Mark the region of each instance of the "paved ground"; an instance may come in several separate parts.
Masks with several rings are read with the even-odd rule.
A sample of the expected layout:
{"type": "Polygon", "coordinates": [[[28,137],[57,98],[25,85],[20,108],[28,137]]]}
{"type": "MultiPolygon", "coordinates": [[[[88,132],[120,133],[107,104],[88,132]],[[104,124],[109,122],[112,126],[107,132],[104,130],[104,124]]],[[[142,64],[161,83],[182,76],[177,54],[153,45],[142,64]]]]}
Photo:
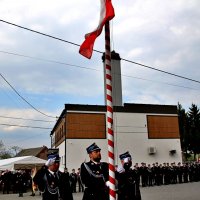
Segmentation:
{"type": "MultiPolygon", "coordinates": [[[[195,182],[197,183],[188,183],[172,185],[164,186],[157,186],[151,187],[141,188],[142,200],[200,200],[200,182],[195,182]]],[[[6,195],[0,194],[0,200],[42,200],[41,196],[39,196],[38,192],[35,197],[30,196],[30,192],[24,194],[24,197],[20,197],[19,198],[17,194],[10,194],[6,195]]],[[[74,196],[74,200],[81,200],[82,198],[82,193],[76,193],[72,196],[74,196]]]]}

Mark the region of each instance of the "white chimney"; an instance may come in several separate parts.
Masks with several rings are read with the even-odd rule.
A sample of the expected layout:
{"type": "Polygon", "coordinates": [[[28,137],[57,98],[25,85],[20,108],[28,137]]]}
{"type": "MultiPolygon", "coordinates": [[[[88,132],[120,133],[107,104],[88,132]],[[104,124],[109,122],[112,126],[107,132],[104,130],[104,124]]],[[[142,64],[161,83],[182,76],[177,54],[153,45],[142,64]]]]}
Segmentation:
{"type": "MultiPolygon", "coordinates": [[[[121,61],[120,63],[121,58],[120,58],[119,54],[114,51],[112,51],[111,54],[111,65],[112,83],[112,92],[113,102],[113,106],[123,106],[122,103],[122,91],[121,74],[121,61]]],[[[104,69],[104,94],[105,106],[106,104],[106,85],[105,68],[105,55],[104,53],[102,57],[104,69]]]]}

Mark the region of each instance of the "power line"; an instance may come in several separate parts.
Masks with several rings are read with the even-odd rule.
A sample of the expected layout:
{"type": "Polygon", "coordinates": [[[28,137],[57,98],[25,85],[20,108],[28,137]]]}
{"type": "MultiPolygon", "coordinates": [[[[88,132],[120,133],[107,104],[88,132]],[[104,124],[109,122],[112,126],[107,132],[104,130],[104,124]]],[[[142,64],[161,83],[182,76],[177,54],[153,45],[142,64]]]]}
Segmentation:
{"type": "Polygon", "coordinates": [[[54,121],[40,120],[38,119],[39,120],[36,119],[31,119],[16,117],[4,116],[0,116],[0,118],[12,119],[16,119],[19,120],[17,119],[22,120],[34,121],[43,122],[56,122],[54,121]]]}
{"type": "MultiPolygon", "coordinates": [[[[200,83],[200,81],[196,80],[186,77],[176,74],[162,70],[158,69],[159,68],[152,67],[147,65],[132,61],[127,59],[122,58],[120,59],[130,63],[138,65],[143,67],[148,68],[152,70],[167,74],[173,76],[184,79],[188,80],[193,82],[200,83]]],[[[66,43],[74,45],[79,47],[80,45],[76,43],[65,40],[51,35],[47,34],[31,29],[27,28],[23,26],[18,25],[4,20],[0,19],[1,22],[6,23],[10,25],[16,26],[16,27],[30,31],[44,36],[49,37],[53,39],[55,39],[66,43]]],[[[102,54],[104,52],[97,50],[94,49],[93,51],[97,52],[102,54]]]]}
{"type": "Polygon", "coordinates": [[[81,46],[77,44],[63,39],[56,37],[55,37],[51,35],[46,34],[35,30],[24,27],[10,22],[0,19],[0,21],[1,21],[8,24],[15,26],[19,28],[27,30],[41,35],[52,38],[57,40],[71,44],[77,46],[81,46]]]}
{"type": "Polygon", "coordinates": [[[59,61],[52,60],[40,58],[30,56],[16,53],[11,52],[3,51],[0,50],[1,53],[3,53],[17,56],[22,57],[23,57],[31,59],[43,61],[47,62],[54,63],[58,64],[63,65],[74,67],[85,69],[91,69],[89,70],[99,71],[99,70],[92,68],[85,67],[73,64],[61,62],[59,61]]]}
{"type": "Polygon", "coordinates": [[[155,82],[168,85],[176,87],[188,89],[195,90],[199,91],[199,89],[189,87],[175,84],[171,84],[171,83],[164,82],[153,80],[143,78],[139,77],[135,77],[128,75],[121,74],[123,75],[121,76],[125,76],[125,77],[137,79],[146,81],[155,82]]]}
{"type": "Polygon", "coordinates": [[[146,65],[136,62],[132,61],[122,58],[120,59],[123,60],[127,62],[142,66],[143,67],[151,69],[157,71],[170,75],[184,79],[198,83],[200,83],[200,81],[189,78],[179,75],[173,73],[158,69],[159,68],[156,68],[146,65]]]}
{"type": "Polygon", "coordinates": [[[31,107],[36,111],[43,115],[47,117],[53,118],[57,118],[56,117],[48,115],[43,112],[39,110],[27,101],[24,97],[20,95],[18,91],[8,82],[4,76],[0,73],[0,75],[3,79],[11,88],[17,95],[31,107]]]}
{"type": "Polygon", "coordinates": [[[51,128],[42,127],[30,126],[20,125],[10,124],[0,123],[0,125],[7,126],[9,126],[14,127],[12,126],[16,127],[27,128],[42,129],[53,129],[51,128]]]}
{"type": "MultiPolygon", "coordinates": [[[[3,53],[11,55],[23,57],[31,59],[38,60],[46,62],[54,63],[62,65],[70,66],[71,67],[75,67],[83,69],[97,71],[102,72],[102,70],[100,70],[93,68],[85,67],[78,65],[67,63],[62,62],[53,60],[46,59],[34,57],[26,55],[15,53],[11,52],[3,51],[0,50],[1,53],[3,53]]],[[[168,85],[176,87],[188,89],[195,90],[199,91],[199,89],[189,87],[175,84],[153,80],[143,78],[139,77],[131,76],[132,75],[119,74],[115,73],[115,75],[119,75],[130,78],[142,80],[146,81],[155,82],[168,85]]]]}

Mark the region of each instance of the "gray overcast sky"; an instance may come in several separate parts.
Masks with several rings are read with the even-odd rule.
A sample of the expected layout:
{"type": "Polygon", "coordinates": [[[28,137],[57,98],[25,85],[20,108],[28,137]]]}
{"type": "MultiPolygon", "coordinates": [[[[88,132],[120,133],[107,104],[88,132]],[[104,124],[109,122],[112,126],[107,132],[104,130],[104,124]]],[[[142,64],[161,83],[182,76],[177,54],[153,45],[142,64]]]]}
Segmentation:
{"type": "MultiPolygon", "coordinates": [[[[103,67],[100,53],[94,52],[90,61],[78,53],[79,47],[50,38],[0,22],[0,72],[26,100],[42,112],[52,116],[59,116],[64,107],[64,103],[91,104],[104,104],[103,73],[103,67]],[[38,58],[34,59],[9,54],[6,52],[38,58]],[[62,65],[57,62],[67,63],[75,66],[62,65]],[[48,62],[43,60],[52,60],[56,62],[48,62]]],[[[116,17],[111,21],[111,43],[112,49],[119,53],[121,57],[127,59],[197,80],[199,81],[200,47],[200,2],[196,0],[178,0],[174,1],[164,0],[136,0],[122,1],[112,0],[116,17]]],[[[100,11],[100,0],[77,0],[71,1],[57,0],[0,0],[0,19],[13,23],[72,42],[79,44],[83,42],[85,34],[95,29],[98,24],[100,11]]],[[[199,106],[200,94],[200,84],[185,80],[148,69],[137,65],[121,61],[122,72],[123,102],[128,103],[139,103],[177,105],[179,101],[187,110],[193,102],[199,106]]],[[[25,126],[52,128],[55,123],[55,119],[46,117],[34,110],[19,98],[0,76],[0,124],[14,124],[25,126]],[[5,118],[1,116],[17,117],[29,119],[52,121],[46,122],[5,118]]],[[[23,128],[0,125],[0,138],[6,146],[19,146],[23,148],[34,147],[44,145],[50,146],[50,129],[23,128]]],[[[95,42],[94,49],[104,52],[104,30],[95,42]]]]}

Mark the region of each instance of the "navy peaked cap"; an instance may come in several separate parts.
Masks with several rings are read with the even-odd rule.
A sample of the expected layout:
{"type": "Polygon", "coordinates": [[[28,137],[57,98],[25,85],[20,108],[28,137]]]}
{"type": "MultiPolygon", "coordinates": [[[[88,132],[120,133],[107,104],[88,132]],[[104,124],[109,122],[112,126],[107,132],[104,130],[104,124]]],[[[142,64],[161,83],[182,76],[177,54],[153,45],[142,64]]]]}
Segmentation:
{"type": "Polygon", "coordinates": [[[126,158],[128,158],[132,159],[132,158],[128,151],[120,155],[119,156],[120,160],[122,160],[126,158]]]}
{"type": "Polygon", "coordinates": [[[95,144],[97,143],[95,143],[91,144],[88,148],[87,146],[86,150],[88,154],[92,152],[98,150],[102,150],[95,144]]]}
{"type": "Polygon", "coordinates": [[[60,160],[59,154],[55,153],[52,153],[48,155],[48,160],[51,159],[52,159],[56,162],[59,162],[60,160]]]}

